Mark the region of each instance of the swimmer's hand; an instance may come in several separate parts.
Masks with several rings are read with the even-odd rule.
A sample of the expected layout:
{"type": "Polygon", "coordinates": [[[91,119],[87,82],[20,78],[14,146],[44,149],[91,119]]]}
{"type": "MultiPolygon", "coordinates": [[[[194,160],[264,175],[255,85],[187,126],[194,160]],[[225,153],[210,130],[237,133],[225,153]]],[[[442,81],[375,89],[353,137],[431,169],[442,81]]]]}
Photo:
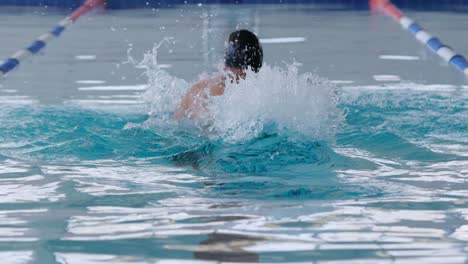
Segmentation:
{"type": "Polygon", "coordinates": [[[196,119],[208,111],[207,106],[207,101],[210,96],[219,96],[224,94],[224,76],[220,76],[215,78],[207,80],[202,81],[192,86],[188,93],[183,97],[173,117],[178,120],[183,118],[192,119],[196,119]]]}

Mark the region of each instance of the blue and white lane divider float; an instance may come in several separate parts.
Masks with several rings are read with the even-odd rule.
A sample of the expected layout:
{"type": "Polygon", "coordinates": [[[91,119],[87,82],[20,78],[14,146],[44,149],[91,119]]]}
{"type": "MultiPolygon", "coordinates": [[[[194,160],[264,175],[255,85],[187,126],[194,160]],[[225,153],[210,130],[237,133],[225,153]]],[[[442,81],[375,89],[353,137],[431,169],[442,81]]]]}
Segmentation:
{"type": "Polygon", "coordinates": [[[41,50],[53,39],[60,36],[65,29],[83,15],[96,8],[104,5],[104,0],[88,0],[69,16],[64,19],[57,24],[52,30],[47,33],[43,34],[36,39],[30,46],[24,49],[19,50],[6,60],[0,65],[0,77],[6,74],[16,68],[23,61],[27,58],[37,53],[41,50]]]}
{"type": "Polygon", "coordinates": [[[462,72],[468,77],[468,63],[466,59],[461,55],[456,53],[448,46],[442,43],[438,38],[434,37],[429,33],[423,29],[420,25],[413,20],[403,14],[397,7],[387,0],[370,0],[370,6],[371,10],[376,11],[382,12],[387,15],[391,17],[401,25],[405,29],[412,33],[415,37],[418,40],[427,46],[431,50],[457,69],[462,72]]]}

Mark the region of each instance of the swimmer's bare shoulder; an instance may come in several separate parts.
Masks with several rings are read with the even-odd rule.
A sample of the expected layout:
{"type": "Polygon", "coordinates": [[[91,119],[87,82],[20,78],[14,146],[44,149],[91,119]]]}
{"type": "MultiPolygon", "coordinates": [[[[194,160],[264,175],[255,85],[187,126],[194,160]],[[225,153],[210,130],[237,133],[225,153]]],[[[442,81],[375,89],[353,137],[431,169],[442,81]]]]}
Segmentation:
{"type": "Polygon", "coordinates": [[[190,90],[187,93],[182,99],[174,115],[174,118],[179,119],[185,118],[194,119],[199,117],[203,113],[207,111],[206,105],[206,101],[208,98],[208,96],[219,96],[224,94],[224,89],[225,75],[219,75],[212,78],[205,80],[199,82],[192,86],[190,90]]]}

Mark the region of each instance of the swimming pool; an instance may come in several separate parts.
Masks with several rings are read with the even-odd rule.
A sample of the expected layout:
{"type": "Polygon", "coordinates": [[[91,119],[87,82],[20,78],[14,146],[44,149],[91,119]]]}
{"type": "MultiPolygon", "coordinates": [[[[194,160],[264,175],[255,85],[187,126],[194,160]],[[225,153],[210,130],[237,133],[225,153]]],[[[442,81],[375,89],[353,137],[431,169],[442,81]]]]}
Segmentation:
{"type": "MultiPolygon", "coordinates": [[[[154,10],[110,11],[84,18],[39,56],[24,64],[0,83],[0,193],[0,257],[13,263],[190,263],[195,262],[342,263],[466,263],[468,232],[467,190],[468,162],[467,106],[468,86],[465,78],[430,53],[390,19],[363,11],[324,10],[315,5],[196,5],[182,8],[154,10]],[[178,95],[203,72],[213,72],[220,63],[225,38],[235,27],[251,29],[258,33],[264,44],[266,66],[258,78],[240,85],[225,98],[214,102],[213,132],[202,131],[192,124],[177,124],[168,117],[178,95]],[[157,54],[146,52],[165,39],[157,54]]],[[[0,28],[5,43],[0,48],[0,56],[6,57],[66,15],[59,10],[16,8],[0,12],[7,25],[0,28]]],[[[462,33],[468,24],[465,14],[429,12],[408,12],[461,54],[468,54],[468,39],[462,33]]]]}

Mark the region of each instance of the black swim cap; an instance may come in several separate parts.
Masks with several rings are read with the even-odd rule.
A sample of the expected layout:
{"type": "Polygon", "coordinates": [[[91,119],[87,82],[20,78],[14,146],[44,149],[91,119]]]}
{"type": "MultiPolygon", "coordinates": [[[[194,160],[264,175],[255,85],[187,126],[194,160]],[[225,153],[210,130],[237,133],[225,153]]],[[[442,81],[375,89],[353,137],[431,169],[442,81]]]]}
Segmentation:
{"type": "Polygon", "coordinates": [[[225,53],[225,66],[246,70],[250,67],[254,72],[258,72],[262,66],[263,60],[263,50],[257,36],[253,33],[247,30],[239,30],[230,34],[227,47],[225,53]]]}

